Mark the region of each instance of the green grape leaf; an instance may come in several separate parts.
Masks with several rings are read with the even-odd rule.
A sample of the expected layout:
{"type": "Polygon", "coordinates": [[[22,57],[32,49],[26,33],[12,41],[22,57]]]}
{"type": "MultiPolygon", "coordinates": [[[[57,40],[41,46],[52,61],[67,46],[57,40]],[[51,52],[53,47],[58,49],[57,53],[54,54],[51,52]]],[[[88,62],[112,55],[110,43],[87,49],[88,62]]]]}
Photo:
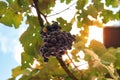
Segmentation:
{"type": "Polygon", "coordinates": [[[10,78],[7,80],[15,80],[15,78],[10,78]]]}
{"type": "Polygon", "coordinates": [[[103,55],[107,50],[104,45],[100,42],[95,40],[92,40],[90,43],[89,48],[93,50],[99,57],[103,55]]]}
{"type": "Polygon", "coordinates": [[[34,60],[33,58],[35,58],[33,56],[26,54],[28,53],[23,52],[21,55],[21,59],[22,69],[25,69],[31,66],[29,65],[32,64],[34,60]]]}
{"type": "Polygon", "coordinates": [[[94,1],[93,6],[95,7],[97,11],[99,12],[104,10],[104,4],[99,2],[98,1],[100,1],[100,0],[96,0],[94,1]],[[97,1],[97,2],[96,2],[97,1]]]}
{"type": "Polygon", "coordinates": [[[21,74],[25,75],[26,74],[30,73],[30,71],[26,69],[27,70],[23,70],[22,71],[21,66],[17,66],[16,68],[12,69],[12,77],[16,77],[21,74]]]}
{"type": "Polygon", "coordinates": [[[103,23],[106,23],[111,20],[115,20],[117,16],[118,19],[119,17],[119,11],[117,14],[113,14],[113,12],[109,10],[103,10],[105,11],[101,11],[103,12],[99,15],[105,18],[103,18],[103,23]]]}
{"type": "Polygon", "coordinates": [[[116,49],[112,48],[108,48],[110,49],[106,49],[108,50],[100,57],[103,63],[108,64],[109,63],[110,64],[115,62],[117,58],[116,58],[115,54],[116,56],[116,49]]]}
{"type": "Polygon", "coordinates": [[[116,54],[115,57],[116,55],[115,67],[118,69],[120,69],[120,47],[116,49],[116,54]]]}
{"type": "MultiPolygon", "coordinates": [[[[11,11],[16,13],[19,12],[19,13],[30,12],[31,7],[28,7],[33,3],[32,0],[14,0],[16,1],[7,0],[7,1],[9,4],[9,8],[11,11]]],[[[27,14],[28,13],[26,13],[26,14],[27,14]]]]}
{"type": "Polygon", "coordinates": [[[27,23],[29,23],[29,26],[25,32],[21,35],[20,40],[21,43],[24,48],[25,52],[32,56],[35,56],[36,52],[35,54],[36,50],[36,46],[40,46],[42,44],[42,40],[40,36],[40,28],[37,17],[29,16],[27,18],[27,23]]]}
{"type": "Polygon", "coordinates": [[[99,78],[101,77],[102,78],[103,78],[105,73],[108,71],[104,68],[103,67],[99,67],[95,68],[90,66],[88,70],[85,71],[83,76],[83,80],[91,80],[93,77],[93,80],[96,76],[99,80],[104,80],[99,78]]]}
{"type": "Polygon", "coordinates": [[[120,10],[115,14],[114,15],[114,19],[119,20],[120,20],[120,10]]]}
{"type": "Polygon", "coordinates": [[[29,80],[31,76],[27,75],[23,75],[19,80],[29,80]]]}
{"type": "Polygon", "coordinates": [[[87,8],[86,13],[87,11],[87,15],[88,14],[94,18],[97,18],[98,13],[96,8],[92,5],[89,5],[87,8]]]}
{"type": "Polygon", "coordinates": [[[7,0],[8,4],[9,4],[8,9],[10,9],[11,12],[16,13],[20,11],[21,9],[21,7],[19,6],[17,1],[19,0],[12,1],[14,0],[7,0]]]}
{"type": "Polygon", "coordinates": [[[59,18],[57,18],[57,21],[61,24],[59,25],[63,28],[61,29],[68,32],[71,30],[72,26],[72,25],[73,24],[69,23],[61,17],[59,18]]]}
{"type": "Polygon", "coordinates": [[[104,3],[108,6],[112,5],[112,7],[118,7],[120,3],[120,1],[118,0],[106,0],[106,3],[104,3]]]}
{"type": "Polygon", "coordinates": [[[7,8],[7,3],[6,3],[2,1],[0,1],[0,11],[7,8]]]}
{"type": "Polygon", "coordinates": [[[27,7],[33,3],[33,1],[31,0],[17,0],[17,4],[21,7],[20,11],[20,13],[22,9],[22,12],[25,12],[31,9],[29,7],[27,7]]]}
{"type": "Polygon", "coordinates": [[[76,9],[79,9],[77,10],[82,9],[83,9],[86,4],[88,1],[89,0],[78,0],[77,3],[76,9]]]}
{"type": "MultiPolygon", "coordinates": [[[[85,26],[89,27],[87,26],[92,25],[92,21],[88,18],[89,12],[88,10],[82,10],[82,13],[78,13],[77,19],[79,20],[77,24],[78,26],[76,27],[80,27],[80,28],[84,26],[87,27],[85,26]]],[[[90,13],[92,13],[91,11],[90,13]]]]}
{"type": "Polygon", "coordinates": [[[49,14],[51,11],[51,7],[54,7],[55,3],[55,0],[41,0],[43,1],[39,1],[38,5],[40,6],[38,6],[41,12],[47,14],[49,14]]]}
{"type": "Polygon", "coordinates": [[[61,4],[62,3],[66,0],[60,0],[61,4]]]}
{"type": "Polygon", "coordinates": [[[85,43],[83,41],[79,41],[79,42],[73,44],[73,47],[76,49],[81,50],[85,48],[85,43]]]}
{"type": "Polygon", "coordinates": [[[39,70],[37,69],[33,69],[31,73],[30,72],[30,76],[36,76],[38,74],[39,70]]]}
{"type": "Polygon", "coordinates": [[[77,27],[79,28],[83,27],[83,23],[81,21],[77,21],[77,27]]]}
{"type": "Polygon", "coordinates": [[[54,77],[60,77],[64,76],[62,77],[67,76],[64,70],[61,68],[59,63],[56,58],[52,57],[50,57],[49,60],[49,62],[45,63],[41,63],[41,65],[39,66],[41,66],[40,70],[37,74],[37,75],[34,76],[40,76],[39,79],[42,80],[48,80],[53,78],[54,80],[54,77]],[[46,77],[46,75],[47,75],[47,76],[46,77]]]}
{"type": "Polygon", "coordinates": [[[68,4],[73,0],[66,0],[66,4],[68,4]]]}
{"type": "Polygon", "coordinates": [[[40,28],[37,17],[29,16],[27,16],[27,22],[25,23],[29,24],[29,26],[25,32],[21,35],[20,40],[21,43],[24,48],[25,53],[23,55],[23,61],[22,59],[23,63],[22,64],[26,66],[22,66],[26,68],[28,66],[29,68],[29,63],[32,63],[33,62],[33,58],[36,58],[34,57],[38,58],[38,57],[40,53],[39,54],[39,49],[42,44],[42,39],[40,35],[40,28]],[[28,56],[28,59],[25,58],[25,56],[28,56]],[[26,62],[26,63],[23,62],[27,61],[26,62]]]}
{"type": "Polygon", "coordinates": [[[6,25],[12,27],[10,26],[15,26],[13,27],[18,28],[21,23],[22,19],[23,19],[22,14],[17,14],[10,11],[10,9],[9,9],[5,12],[4,17],[3,16],[0,20],[0,22],[6,25]]]}
{"type": "Polygon", "coordinates": [[[105,61],[109,63],[114,63],[116,59],[116,57],[110,53],[106,52],[108,53],[106,53],[101,56],[101,60],[105,61]]]}

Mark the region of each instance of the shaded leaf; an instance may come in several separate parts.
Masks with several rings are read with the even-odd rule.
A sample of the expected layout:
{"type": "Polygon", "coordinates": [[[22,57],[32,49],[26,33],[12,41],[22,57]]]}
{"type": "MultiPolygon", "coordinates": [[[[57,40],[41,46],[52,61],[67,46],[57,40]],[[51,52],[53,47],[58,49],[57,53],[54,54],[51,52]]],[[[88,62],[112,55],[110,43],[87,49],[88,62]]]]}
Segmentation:
{"type": "Polygon", "coordinates": [[[39,1],[38,5],[40,6],[38,6],[41,12],[47,14],[49,14],[51,11],[51,7],[54,7],[55,3],[55,0],[41,0],[43,1],[39,1]]]}
{"type": "Polygon", "coordinates": [[[103,60],[109,63],[114,63],[116,59],[116,57],[110,53],[106,53],[101,56],[101,60],[103,60]]]}
{"type": "Polygon", "coordinates": [[[17,4],[21,7],[20,12],[23,11],[21,12],[25,12],[29,10],[30,10],[29,5],[30,5],[34,2],[31,0],[17,0],[17,4]]]}
{"type": "Polygon", "coordinates": [[[101,57],[102,62],[108,64],[109,63],[110,64],[115,62],[117,58],[116,57],[116,49],[112,48],[111,48],[107,49],[107,50],[101,57]]]}
{"type": "Polygon", "coordinates": [[[104,45],[100,42],[95,40],[92,40],[90,43],[89,48],[93,50],[97,55],[99,55],[100,58],[102,54],[103,55],[107,50],[104,45]]]}
{"type": "Polygon", "coordinates": [[[13,69],[12,70],[12,77],[16,77],[21,74],[25,75],[31,72],[28,70],[23,70],[22,71],[21,66],[19,66],[13,69]]]}

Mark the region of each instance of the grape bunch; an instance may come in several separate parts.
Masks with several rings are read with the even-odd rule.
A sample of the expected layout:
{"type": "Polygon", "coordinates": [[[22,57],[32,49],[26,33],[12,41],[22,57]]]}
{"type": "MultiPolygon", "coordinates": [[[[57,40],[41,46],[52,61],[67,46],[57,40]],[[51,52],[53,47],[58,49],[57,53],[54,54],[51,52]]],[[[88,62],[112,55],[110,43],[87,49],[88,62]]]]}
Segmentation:
{"type": "Polygon", "coordinates": [[[57,22],[55,22],[51,25],[49,25],[44,28],[43,29],[41,33],[41,35],[43,39],[43,44],[40,48],[40,52],[42,53],[42,57],[44,58],[44,62],[48,62],[50,56],[62,57],[61,56],[67,51],[65,50],[71,49],[73,41],[75,41],[75,36],[70,34],[69,32],[62,31],[60,26],[59,26],[57,22]]]}

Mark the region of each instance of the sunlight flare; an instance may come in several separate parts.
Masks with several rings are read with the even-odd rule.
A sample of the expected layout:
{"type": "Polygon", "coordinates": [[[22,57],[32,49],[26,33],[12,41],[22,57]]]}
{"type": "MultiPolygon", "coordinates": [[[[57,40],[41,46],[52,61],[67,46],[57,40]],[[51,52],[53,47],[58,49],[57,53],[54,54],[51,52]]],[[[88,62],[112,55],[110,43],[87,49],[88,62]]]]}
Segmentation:
{"type": "Polygon", "coordinates": [[[93,39],[98,41],[102,43],[103,43],[103,28],[100,28],[96,26],[90,26],[89,29],[88,42],[86,44],[87,47],[89,45],[91,40],[93,40],[93,39]]]}

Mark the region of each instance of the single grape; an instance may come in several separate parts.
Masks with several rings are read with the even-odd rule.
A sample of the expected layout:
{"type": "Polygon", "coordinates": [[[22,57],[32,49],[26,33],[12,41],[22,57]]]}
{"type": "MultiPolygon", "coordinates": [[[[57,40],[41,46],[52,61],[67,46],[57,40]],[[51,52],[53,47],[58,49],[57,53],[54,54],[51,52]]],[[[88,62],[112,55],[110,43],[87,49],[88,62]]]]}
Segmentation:
{"type": "Polygon", "coordinates": [[[48,31],[52,31],[52,29],[50,25],[46,26],[46,27],[48,31]]]}
{"type": "Polygon", "coordinates": [[[49,60],[49,59],[44,57],[44,62],[48,62],[49,60]]]}
{"type": "Polygon", "coordinates": [[[50,57],[50,53],[46,53],[45,52],[44,57],[49,58],[50,57]]]}
{"type": "Polygon", "coordinates": [[[55,43],[54,44],[58,41],[54,38],[52,38],[51,41],[51,43],[55,43]]]}
{"type": "Polygon", "coordinates": [[[46,53],[48,50],[48,48],[44,46],[43,46],[41,50],[42,53],[46,53]]]}

